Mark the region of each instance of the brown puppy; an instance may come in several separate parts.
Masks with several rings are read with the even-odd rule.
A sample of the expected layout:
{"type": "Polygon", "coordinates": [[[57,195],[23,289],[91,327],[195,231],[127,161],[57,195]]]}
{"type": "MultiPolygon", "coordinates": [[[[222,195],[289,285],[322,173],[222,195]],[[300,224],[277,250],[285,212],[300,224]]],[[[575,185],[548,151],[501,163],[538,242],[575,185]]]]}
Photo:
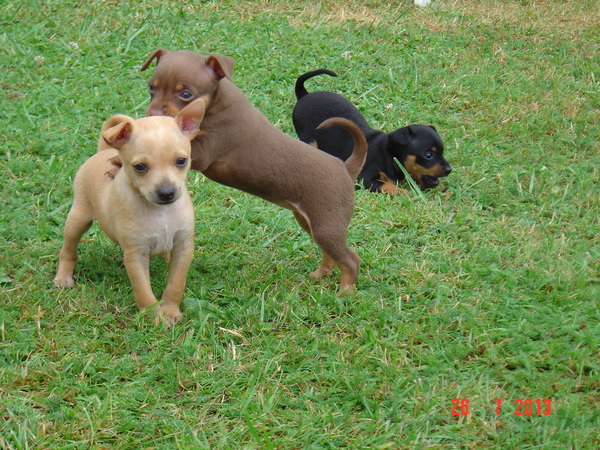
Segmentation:
{"type": "Polygon", "coordinates": [[[77,245],[94,220],[98,221],[104,232],[123,249],[125,266],[133,287],[136,303],[140,309],[147,308],[158,302],[151,289],[149,270],[149,258],[156,255],[163,255],[169,262],[168,282],[156,312],[170,326],[182,317],[179,307],[185,288],[186,278],[193,254],[194,213],[190,196],[184,182],[190,167],[191,140],[197,135],[205,109],[205,100],[199,99],[186,107],[175,117],[148,117],[136,120],[121,115],[110,117],[103,126],[99,151],[85,162],[76,175],[74,185],[74,201],[66,222],[58,269],[54,284],[60,287],[72,287],[74,283],[73,274],[77,256],[77,245]]]}
{"type": "Polygon", "coordinates": [[[347,244],[347,228],[353,212],[354,182],[364,163],[367,145],[363,134],[357,126],[348,120],[336,118],[323,124],[323,127],[340,126],[351,132],[355,142],[353,154],[345,163],[289,136],[270,123],[231,81],[234,63],[232,58],[220,55],[206,56],[187,51],[170,52],[161,48],[152,53],[140,70],[146,70],[153,60],[157,60],[156,70],[149,82],[151,99],[147,115],[174,115],[194,99],[204,97],[207,101],[207,110],[202,125],[202,134],[192,142],[192,168],[200,171],[212,180],[253,194],[292,211],[302,228],[310,234],[323,253],[322,265],[310,275],[315,279],[329,275],[336,264],[341,268],[340,294],[344,291],[353,292],[358,276],[359,258],[347,244]]]}

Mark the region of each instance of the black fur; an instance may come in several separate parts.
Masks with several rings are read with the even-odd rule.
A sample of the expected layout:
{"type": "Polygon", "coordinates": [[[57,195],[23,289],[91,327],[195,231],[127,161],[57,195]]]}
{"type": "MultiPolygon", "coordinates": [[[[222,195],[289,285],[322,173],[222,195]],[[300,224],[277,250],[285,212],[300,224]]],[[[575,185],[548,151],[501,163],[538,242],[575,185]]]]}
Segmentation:
{"type": "Polygon", "coordinates": [[[408,166],[414,173],[406,169],[422,188],[432,188],[439,184],[438,177],[446,176],[453,170],[443,156],[444,147],[441,138],[434,127],[423,125],[412,125],[400,128],[388,134],[370,127],[364,118],[353,104],[341,95],[324,91],[309,93],[304,86],[304,82],[314,76],[322,74],[337,76],[334,72],[323,69],[302,74],[296,81],[295,90],[297,101],[293,111],[293,123],[300,140],[309,143],[316,142],[319,149],[344,160],[350,156],[353,146],[353,140],[349,133],[339,128],[333,128],[325,130],[316,130],[317,126],[329,117],[343,117],[353,121],[363,130],[369,146],[366,162],[358,178],[366,188],[379,192],[382,186],[381,173],[394,183],[402,182],[405,176],[394,160],[396,157],[406,168],[409,157],[413,163],[408,166]]]}

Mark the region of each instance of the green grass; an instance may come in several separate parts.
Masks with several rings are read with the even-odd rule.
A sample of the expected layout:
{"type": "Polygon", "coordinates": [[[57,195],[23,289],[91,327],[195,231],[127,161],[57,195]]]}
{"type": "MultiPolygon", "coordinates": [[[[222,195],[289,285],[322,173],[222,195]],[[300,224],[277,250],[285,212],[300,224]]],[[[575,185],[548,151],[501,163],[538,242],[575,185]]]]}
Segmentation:
{"type": "MultiPolygon", "coordinates": [[[[439,0],[427,8],[414,8],[411,2],[290,2],[153,2],[20,0],[0,4],[1,157],[0,290],[0,448],[597,448],[600,404],[599,246],[600,14],[596,1],[563,2],[439,0]],[[318,265],[318,251],[286,211],[192,173],[189,179],[197,214],[196,253],[189,277],[182,322],[167,332],[136,310],[119,249],[94,227],[81,244],[76,286],[71,290],[54,290],[52,283],[75,170],[93,152],[101,123],[114,112],[142,116],[148,100],[145,74],[138,71],[148,54],[157,47],[222,53],[236,58],[235,81],[271,121],[292,135],[293,82],[304,71],[327,66],[341,76],[310,80],[308,90],[329,89],[343,94],[356,103],[372,125],[389,131],[407,123],[434,124],[444,138],[454,171],[444,182],[448,189],[396,197],[358,192],[349,241],[363,259],[358,294],[341,300],[334,295],[338,277],[315,282],[306,275],[318,265]],[[515,403],[518,398],[552,399],[551,415],[516,416],[515,403]],[[451,415],[454,398],[470,400],[468,416],[451,415]],[[500,414],[495,415],[496,398],[504,400],[500,414]]],[[[165,287],[164,263],[152,262],[155,292],[165,287]]]]}

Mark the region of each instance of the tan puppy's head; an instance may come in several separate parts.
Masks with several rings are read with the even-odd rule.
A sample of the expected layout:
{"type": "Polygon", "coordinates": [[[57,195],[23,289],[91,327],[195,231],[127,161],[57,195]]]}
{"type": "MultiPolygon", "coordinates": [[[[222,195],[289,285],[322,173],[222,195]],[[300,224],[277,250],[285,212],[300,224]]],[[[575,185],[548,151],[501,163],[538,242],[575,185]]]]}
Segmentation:
{"type": "Polygon", "coordinates": [[[147,201],[158,204],[168,204],[177,200],[185,188],[185,179],[190,167],[191,140],[199,134],[199,126],[205,114],[205,101],[201,98],[191,103],[181,110],[175,117],[147,117],[136,120],[126,116],[116,116],[119,123],[114,124],[116,118],[112,117],[107,121],[114,125],[102,132],[102,137],[109,146],[119,150],[118,161],[113,161],[114,164],[121,167],[119,171],[124,173],[130,183],[147,201]]]}
{"type": "Polygon", "coordinates": [[[141,72],[146,70],[154,59],[158,62],[153,76],[149,81],[149,90],[151,97],[151,101],[146,113],[149,116],[161,115],[174,116],[186,106],[195,100],[202,97],[206,99],[207,109],[210,109],[211,103],[219,81],[224,78],[231,79],[235,61],[229,57],[221,55],[212,55],[207,57],[191,51],[170,51],[163,49],[158,49],[151,54],[141,68],[141,72]]]}

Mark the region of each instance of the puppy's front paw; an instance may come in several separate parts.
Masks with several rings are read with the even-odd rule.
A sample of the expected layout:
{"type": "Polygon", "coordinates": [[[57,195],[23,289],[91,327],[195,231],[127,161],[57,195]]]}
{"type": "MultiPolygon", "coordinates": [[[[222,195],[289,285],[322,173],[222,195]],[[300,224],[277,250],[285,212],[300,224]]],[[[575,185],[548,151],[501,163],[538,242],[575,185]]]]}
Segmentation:
{"type": "Polygon", "coordinates": [[[179,307],[177,304],[169,303],[164,303],[157,306],[157,315],[156,322],[157,324],[162,321],[168,327],[170,327],[180,320],[182,317],[182,313],[179,309],[179,307]]]}
{"type": "Polygon", "coordinates": [[[392,195],[397,195],[401,194],[406,195],[408,192],[405,190],[400,188],[386,176],[383,172],[379,172],[380,177],[379,180],[382,184],[380,188],[381,192],[386,193],[392,195]]]}
{"type": "Polygon", "coordinates": [[[53,281],[53,282],[56,287],[65,288],[70,288],[74,286],[74,280],[73,276],[61,276],[57,275],[53,281]]]}

